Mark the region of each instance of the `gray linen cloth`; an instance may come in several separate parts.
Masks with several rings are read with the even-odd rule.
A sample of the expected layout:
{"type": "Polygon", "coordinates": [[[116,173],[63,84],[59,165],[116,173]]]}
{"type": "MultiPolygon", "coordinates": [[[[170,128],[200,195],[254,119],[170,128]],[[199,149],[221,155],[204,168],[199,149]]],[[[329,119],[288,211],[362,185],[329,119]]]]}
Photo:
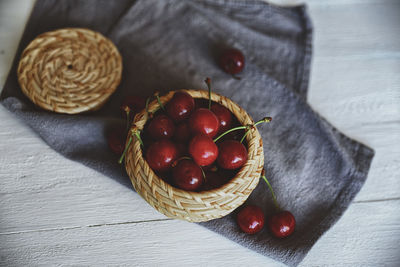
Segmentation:
{"type": "MultiPolygon", "coordinates": [[[[235,213],[223,218],[200,224],[244,246],[288,265],[298,265],[319,237],[335,223],[364,184],[374,152],[363,145],[344,136],[312,110],[306,102],[311,52],[312,27],[304,6],[283,8],[256,1],[219,1],[215,0],[197,1],[169,0],[164,1],[150,0],[89,1],[79,0],[38,0],[24,32],[15,60],[1,96],[3,105],[30,126],[53,148],[66,157],[82,163],[131,188],[130,182],[124,171],[108,148],[105,135],[113,127],[124,124],[119,108],[120,103],[125,96],[131,94],[149,96],[156,90],[165,91],[184,88],[205,89],[204,78],[211,77],[215,91],[236,101],[256,120],[266,115],[274,117],[272,123],[259,127],[264,143],[266,172],[283,208],[291,211],[298,221],[295,234],[283,240],[274,239],[266,229],[255,235],[242,234],[235,223],[235,213]],[[21,92],[17,81],[16,66],[23,48],[38,34],[63,27],[85,27],[101,32],[115,43],[122,55],[124,67],[122,82],[116,92],[100,111],[78,115],[65,115],[48,112],[35,107],[21,92]],[[234,47],[242,50],[246,58],[246,66],[238,81],[224,72],[217,65],[218,53],[226,47],[234,47]]],[[[261,206],[268,216],[272,211],[272,200],[265,183],[261,182],[247,201],[261,206]]]]}

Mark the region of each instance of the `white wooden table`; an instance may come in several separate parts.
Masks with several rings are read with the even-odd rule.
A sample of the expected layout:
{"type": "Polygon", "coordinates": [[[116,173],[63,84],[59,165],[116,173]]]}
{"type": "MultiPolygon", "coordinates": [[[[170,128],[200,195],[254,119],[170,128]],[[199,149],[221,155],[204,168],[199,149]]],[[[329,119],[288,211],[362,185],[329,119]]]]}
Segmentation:
{"type": "MultiPolygon", "coordinates": [[[[162,265],[263,266],[280,264],[236,244],[198,225],[168,219],[155,211],[130,189],[88,168],[64,158],[52,150],[30,129],[0,105],[0,265],[9,266],[66,265],[130,265],[147,266],[162,265]]],[[[309,101],[312,107],[345,133],[375,149],[376,153],[366,184],[339,222],[320,239],[302,263],[303,266],[339,265],[358,266],[400,266],[400,0],[343,0],[331,1],[311,0],[307,1],[315,29],[311,82],[309,90],[309,101]]],[[[33,0],[2,0],[0,6],[0,85],[4,84],[7,75],[26,21],[33,5],[33,0]]],[[[279,3],[295,3],[296,1],[275,1],[279,3]]]]}

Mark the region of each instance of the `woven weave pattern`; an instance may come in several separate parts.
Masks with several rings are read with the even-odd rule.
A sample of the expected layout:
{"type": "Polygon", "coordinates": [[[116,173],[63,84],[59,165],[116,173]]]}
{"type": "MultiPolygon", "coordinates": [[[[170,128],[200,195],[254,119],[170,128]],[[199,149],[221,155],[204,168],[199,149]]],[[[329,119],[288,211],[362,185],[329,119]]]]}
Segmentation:
{"type": "MultiPolygon", "coordinates": [[[[247,136],[248,148],[248,160],[235,177],[228,183],[219,188],[207,191],[197,192],[191,192],[178,189],[165,182],[157,176],[149,166],[143,156],[139,141],[135,140],[129,148],[127,152],[125,163],[127,172],[136,191],[152,206],[160,212],[169,217],[195,222],[207,221],[225,216],[241,205],[255,188],[259,181],[264,162],[264,158],[262,140],[258,130],[253,128],[247,136]]],[[[212,100],[228,108],[238,119],[242,125],[253,124],[254,122],[246,112],[234,102],[227,98],[218,94],[212,93],[212,100]]],[[[147,112],[143,111],[135,116],[132,130],[142,130],[148,119],[147,112]]],[[[195,98],[201,98],[208,99],[208,91],[186,90],[181,90],[188,93],[195,98]]],[[[161,98],[161,103],[166,104],[173,96],[175,92],[171,92],[161,98]]],[[[159,108],[157,101],[153,101],[149,106],[149,112],[153,112],[159,108]]]]}
{"type": "Polygon", "coordinates": [[[99,33],[87,29],[77,28],[67,28],[41,34],[32,41],[24,50],[18,66],[18,79],[23,93],[37,105],[47,110],[63,113],[73,114],[100,108],[119,85],[122,73],[122,59],[117,49],[112,42],[99,33]]]}

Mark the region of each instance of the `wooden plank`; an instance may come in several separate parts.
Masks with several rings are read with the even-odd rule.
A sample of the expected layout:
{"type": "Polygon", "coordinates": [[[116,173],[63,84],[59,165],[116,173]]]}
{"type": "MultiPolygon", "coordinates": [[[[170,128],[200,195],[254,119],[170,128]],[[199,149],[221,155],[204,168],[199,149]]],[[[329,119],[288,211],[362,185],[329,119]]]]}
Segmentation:
{"type": "Polygon", "coordinates": [[[334,59],[319,58],[315,59],[312,71],[309,95],[309,103],[314,109],[329,121],[340,129],[353,128],[368,123],[377,123],[397,121],[400,122],[400,52],[398,57],[376,58],[360,57],[349,59],[342,57],[334,59]]]}
{"type": "Polygon", "coordinates": [[[13,1],[7,0],[9,1],[1,1],[0,4],[0,51],[0,92],[1,92],[6,79],[13,60],[24,29],[35,0],[13,1]]]}
{"type": "MultiPolygon", "coordinates": [[[[170,221],[157,221],[149,223],[131,223],[112,225],[83,227],[0,235],[0,253],[4,265],[20,266],[31,265],[124,265],[147,266],[161,265],[166,266],[185,266],[189,265],[200,266],[208,265],[219,266],[263,266],[277,263],[240,246],[197,225],[175,220],[170,221]]],[[[398,266],[400,262],[398,251],[398,237],[400,233],[400,224],[399,201],[387,201],[384,206],[380,203],[365,203],[352,205],[341,220],[318,242],[303,262],[302,266],[312,266],[339,265],[358,266],[362,265],[373,266],[398,266]]]]}
{"type": "Polygon", "coordinates": [[[314,2],[310,2],[309,10],[314,26],[314,53],[315,57],[328,57],[366,55],[374,56],[391,55],[398,55],[400,48],[400,18],[399,14],[400,8],[400,1],[380,1],[368,4],[344,4],[340,5],[318,4],[314,2]]]}

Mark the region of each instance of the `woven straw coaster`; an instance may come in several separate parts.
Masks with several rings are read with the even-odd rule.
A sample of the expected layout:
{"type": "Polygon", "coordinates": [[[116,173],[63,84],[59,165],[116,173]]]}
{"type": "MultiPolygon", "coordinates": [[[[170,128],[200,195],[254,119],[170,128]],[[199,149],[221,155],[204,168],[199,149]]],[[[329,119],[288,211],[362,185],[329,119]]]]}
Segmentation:
{"type": "Polygon", "coordinates": [[[34,103],[44,109],[60,113],[74,114],[100,108],[119,85],[122,73],[122,59],[117,49],[111,41],[99,33],[87,29],[77,28],[67,28],[44,33],[36,37],[23,51],[18,68],[18,80],[24,94],[34,103]]]}

